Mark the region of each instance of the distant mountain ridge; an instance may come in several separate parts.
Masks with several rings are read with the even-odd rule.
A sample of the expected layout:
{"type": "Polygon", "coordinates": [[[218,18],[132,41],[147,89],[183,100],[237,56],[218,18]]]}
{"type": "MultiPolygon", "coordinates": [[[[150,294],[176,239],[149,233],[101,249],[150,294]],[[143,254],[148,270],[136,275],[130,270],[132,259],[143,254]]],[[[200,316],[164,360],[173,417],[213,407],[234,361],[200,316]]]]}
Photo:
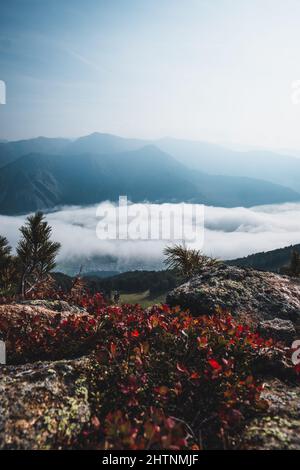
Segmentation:
{"type": "Polygon", "coordinates": [[[120,195],[126,194],[132,202],[190,202],[227,207],[241,206],[248,207],[255,205],[300,201],[300,194],[295,190],[267,181],[246,176],[214,175],[187,165],[160,147],[165,147],[161,141],[156,141],[157,146],[148,141],[136,139],[128,139],[107,134],[95,133],[72,141],[67,139],[39,138],[0,144],[0,214],[20,214],[42,209],[51,209],[63,205],[84,205],[97,203],[106,200],[116,201],[120,195]]]}
{"type": "Polygon", "coordinates": [[[0,172],[0,212],[5,214],[25,213],[39,209],[47,209],[62,205],[87,205],[106,200],[117,201],[120,194],[126,194],[131,201],[175,202],[181,200],[186,200],[196,202],[206,201],[205,196],[201,194],[196,185],[186,179],[189,172],[185,175],[181,165],[177,161],[166,155],[158,149],[148,146],[136,151],[105,155],[84,154],[74,155],[56,155],[32,154],[26,155],[6,166],[0,172]]]}
{"type": "Polygon", "coordinates": [[[27,154],[34,153],[40,153],[57,154],[65,150],[65,149],[71,142],[70,140],[62,138],[54,138],[38,137],[33,139],[23,140],[11,142],[0,142],[0,168],[10,163],[27,154]]]}
{"type": "Polygon", "coordinates": [[[210,174],[216,174],[226,176],[246,176],[257,179],[262,179],[288,187],[298,192],[300,191],[300,159],[290,155],[284,155],[265,150],[243,151],[232,150],[221,146],[204,142],[190,141],[168,138],[160,140],[158,144],[159,148],[168,153],[189,167],[203,171],[210,174]]]}
{"type": "Polygon", "coordinates": [[[72,155],[85,153],[102,154],[106,154],[119,153],[137,150],[149,145],[155,144],[155,142],[139,139],[125,138],[108,134],[95,132],[89,135],[81,137],[70,143],[65,149],[65,153],[72,155]]]}

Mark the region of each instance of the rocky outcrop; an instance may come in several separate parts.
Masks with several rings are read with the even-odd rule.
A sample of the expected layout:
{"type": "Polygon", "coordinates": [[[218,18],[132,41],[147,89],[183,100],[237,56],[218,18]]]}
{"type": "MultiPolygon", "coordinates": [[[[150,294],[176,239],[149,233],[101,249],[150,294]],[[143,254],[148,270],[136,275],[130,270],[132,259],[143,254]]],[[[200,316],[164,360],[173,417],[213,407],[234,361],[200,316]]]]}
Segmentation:
{"type": "Polygon", "coordinates": [[[52,449],[69,448],[78,445],[78,437],[91,418],[91,412],[88,397],[88,390],[85,372],[89,365],[89,358],[83,358],[72,361],[42,362],[20,366],[0,366],[0,449],[52,449]]]}
{"type": "Polygon", "coordinates": [[[61,300],[53,300],[37,299],[35,300],[26,300],[21,302],[20,305],[30,306],[32,308],[36,311],[36,307],[41,307],[46,309],[49,310],[57,312],[65,312],[66,314],[77,313],[86,313],[86,312],[83,308],[79,307],[76,305],[72,305],[69,303],[65,301],[61,300]]]}
{"type": "Polygon", "coordinates": [[[282,342],[290,346],[295,339],[297,335],[296,330],[293,323],[289,320],[283,320],[279,318],[274,318],[276,319],[264,321],[259,324],[258,329],[261,335],[267,338],[272,338],[276,341],[282,342]]]}
{"type": "Polygon", "coordinates": [[[55,301],[37,300],[35,301],[31,301],[20,303],[0,305],[0,331],[3,335],[8,330],[20,326],[20,322],[24,322],[25,318],[30,323],[34,323],[34,319],[38,316],[42,323],[54,326],[63,319],[73,314],[81,313],[82,314],[87,312],[75,306],[71,306],[67,302],[61,301],[55,301]]]}
{"type": "Polygon", "coordinates": [[[263,321],[278,318],[291,321],[299,332],[300,326],[300,283],[287,277],[267,272],[262,272],[251,269],[241,268],[220,263],[216,265],[203,269],[202,273],[172,291],[167,295],[166,302],[172,306],[179,305],[190,310],[193,315],[213,314],[219,308],[225,309],[251,323],[258,324],[263,321]]]}
{"type": "Polygon", "coordinates": [[[268,412],[261,416],[256,417],[247,423],[244,430],[241,434],[239,447],[243,449],[254,450],[300,450],[300,387],[289,385],[277,379],[274,379],[267,382],[261,397],[268,403],[268,412]]]}

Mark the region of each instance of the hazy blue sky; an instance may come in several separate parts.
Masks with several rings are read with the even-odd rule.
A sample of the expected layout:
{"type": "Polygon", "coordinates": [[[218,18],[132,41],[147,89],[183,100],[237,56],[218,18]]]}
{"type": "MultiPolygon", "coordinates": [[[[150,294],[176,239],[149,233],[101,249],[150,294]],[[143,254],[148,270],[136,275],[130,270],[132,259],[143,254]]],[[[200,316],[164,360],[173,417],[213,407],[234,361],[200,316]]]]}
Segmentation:
{"type": "Polygon", "coordinates": [[[167,135],[220,142],[224,141],[274,147],[289,147],[300,148],[300,105],[292,102],[292,82],[300,79],[300,0],[294,0],[19,0],[0,0],[0,79],[5,80],[7,87],[7,105],[0,105],[0,138],[23,138],[40,135],[73,137],[96,131],[109,132],[127,136],[154,138],[167,135]]]}

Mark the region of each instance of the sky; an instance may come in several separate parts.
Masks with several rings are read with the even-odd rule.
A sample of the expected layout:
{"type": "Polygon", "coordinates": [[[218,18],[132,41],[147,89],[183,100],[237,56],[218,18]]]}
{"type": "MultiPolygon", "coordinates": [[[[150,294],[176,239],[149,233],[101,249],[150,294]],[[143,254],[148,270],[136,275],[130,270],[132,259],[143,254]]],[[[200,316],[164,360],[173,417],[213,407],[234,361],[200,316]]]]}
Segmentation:
{"type": "MultiPolygon", "coordinates": [[[[138,240],[134,239],[118,240],[99,238],[95,234],[104,214],[107,220],[113,220],[115,207],[111,202],[103,202],[97,206],[83,207],[66,207],[46,215],[47,219],[53,230],[53,239],[60,242],[62,246],[58,258],[58,268],[73,274],[79,271],[81,264],[85,271],[94,270],[112,270],[123,271],[135,269],[161,269],[163,265],[163,250],[165,246],[176,242],[165,239],[159,240],[138,240]],[[108,257],[114,258],[112,262],[104,259],[96,259],[108,257]],[[69,271],[70,265],[74,272],[69,271]]],[[[204,219],[199,219],[195,238],[192,243],[186,243],[190,247],[202,250],[205,254],[222,259],[231,259],[248,255],[254,252],[267,251],[299,243],[300,235],[300,203],[287,203],[278,205],[259,206],[250,208],[228,208],[205,206],[200,206],[198,210],[204,209],[204,219]]],[[[18,229],[25,221],[25,216],[8,216],[0,215],[1,234],[7,237],[12,247],[15,248],[20,237],[18,229]]],[[[163,215],[163,219],[167,224],[170,211],[170,206],[176,220],[180,219],[182,211],[181,204],[170,204],[168,209],[166,204],[158,207],[163,215]]],[[[141,219],[137,218],[143,225],[147,223],[144,211],[140,211],[140,204],[132,204],[132,212],[140,215],[141,219]]],[[[159,222],[159,218],[151,217],[151,228],[155,230],[159,222]]],[[[128,227],[124,226],[119,227],[121,231],[128,227]]],[[[187,223],[193,224],[192,218],[187,223]]],[[[191,233],[194,228],[190,227],[191,233]]]]}
{"type": "Polygon", "coordinates": [[[157,138],[168,136],[221,143],[291,149],[300,149],[300,65],[299,54],[300,32],[299,24],[300,12],[300,0],[121,0],[0,0],[0,79],[6,83],[6,105],[0,104],[0,139],[17,139],[34,137],[38,135],[76,137],[97,131],[106,132],[128,137],[157,138]]]}

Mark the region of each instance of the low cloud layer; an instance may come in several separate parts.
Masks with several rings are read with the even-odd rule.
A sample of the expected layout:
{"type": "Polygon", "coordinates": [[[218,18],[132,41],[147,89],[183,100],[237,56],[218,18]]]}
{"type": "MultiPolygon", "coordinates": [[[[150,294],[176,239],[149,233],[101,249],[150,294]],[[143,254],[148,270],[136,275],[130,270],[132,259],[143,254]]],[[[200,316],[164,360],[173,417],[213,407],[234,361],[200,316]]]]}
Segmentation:
{"type": "MultiPolygon", "coordinates": [[[[70,264],[74,266],[83,262],[85,270],[108,269],[124,270],[138,268],[154,269],[162,267],[162,253],[164,246],[171,242],[152,240],[99,240],[96,235],[96,228],[101,218],[96,215],[97,211],[107,215],[106,220],[113,220],[114,216],[115,206],[107,201],[99,205],[84,208],[76,207],[69,207],[47,214],[47,218],[53,229],[53,238],[63,244],[59,257],[59,267],[64,268],[70,264]]],[[[207,254],[223,259],[231,259],[262,251],[266,251],[292,244],[300,243],[300,204],[283,204],[254,207],[249,209],[239,207],[230,209],[218,207],[204,207],[204,232],[200,221],[197,228],[197,239],[193,246],[200,248],[207,254]]],[[[1,229],[0,233],[8,238],[12,246],[16,246],[19,236],[18,229],[24,222],[25,216],[12,217],[8,216],[0,216],[1,229]]],[[[160,212],[162,218],[166,217],[171,207],[176,226],[181,217],[182,205],[178,204],[159,206],[160,212]]],[[[142,206],[136,204],[131,206],[132,211],[141,211],[142,206]]],[[[147,224],[146,216],[142,214],[142,224],[147,224]]],[[[158,224],[158,219],[154,218],[151,224],[158,224]]],[[[186,224],[192,224],[192,220],[188,218],[186,224]]],[[[197,209],[201,212],[200,205],[197,209]]]]}

